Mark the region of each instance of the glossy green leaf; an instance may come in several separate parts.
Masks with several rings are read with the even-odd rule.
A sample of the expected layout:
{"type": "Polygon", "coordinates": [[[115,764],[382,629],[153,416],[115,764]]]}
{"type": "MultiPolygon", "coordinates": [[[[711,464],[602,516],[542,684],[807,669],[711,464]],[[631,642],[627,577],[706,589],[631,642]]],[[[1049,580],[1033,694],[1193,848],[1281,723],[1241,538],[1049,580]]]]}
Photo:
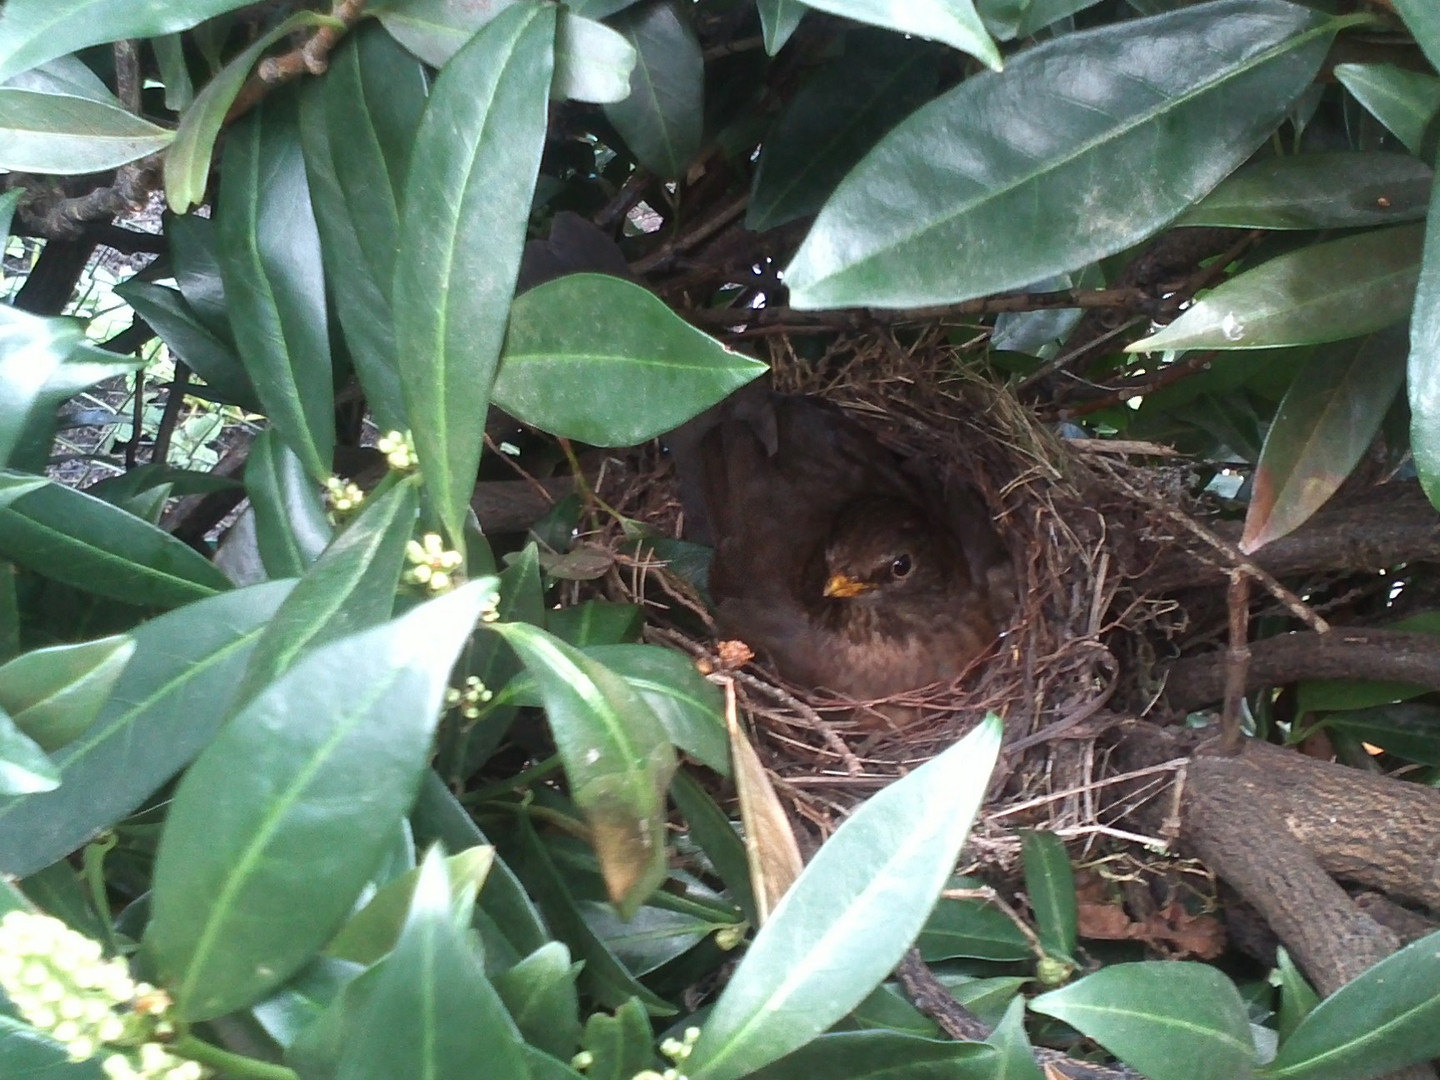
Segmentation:
{"type": "Polygon", "coordinates": [[[805,6],[901,33],[939,41],[972,55],[996,71],[1002,67],[1000,54],[974,7],[973,0],[805,0],[805,6]]]}
{"type": "MultiPolygon", "coordinates": [[[[174,278],[187,304],[200,324],[233,348],[233,341],[220,266],[215,222],[210,218],[167,212],[164,216],[164,230],[169,243],[174,278]]],[[[236,358],[233,366],[242,371],[236,358]]]]}
{"type": "Polygon", "coordinates": [[[764,43],[767,54],[774,56],[788,42],[807,10],[807,5],[797,0],[755,0],[760,15],[764,43]]]}
{"type": "Polygon", "coordinates": [[[1426,130],[1440,108],[1440,77],[1383,63],[1371,64],[1342,63],[1335,66],[1334,73],[1338,81],[1412,153],[1418,156],[1423,153],[1426,130]]]}
{"type": "Polygon", "coordinates": [[[1181,218],[1180,225],[1275,229],[1317,229],[1367,227],[1424,218],[1433,177],[1431,170],[1409,155],[1382,152],[1334,151],[1271,158],[1242,167],[1181,218]]]}
{"type": "Polygon", "coordinates": [[[81,738],[56,751],[53,757],[61,772],[61,786],[53,792],[16,799],[0,799],[0,870],[23,877],[64,857],[96,833],[131,812],[205,747],[223,722],[251,648],[293,583],[277,582],[239,590],[193,604],[140,625],[132,634],[136,650],[94,723],[81,738]]]}
{"type": "MultiPolygon", "coordinates": [[[[230,581],[198,552],[160,529],[104,501],[59,484],[47,483],[0,509],[0,556],[45,576],[102,596],[151,607],[173,607],[229,589],[230,581]]],[[[0,484],[30,485],[35,478],[8,471],[0,472],[0,484]]]]}
{"type": "Polygon", "coordinates": [[[525,236],[525,227],[546,132],[548,91],[552,68],[555,9],[544,5],[515,5],[484,26],[442,69],[420,122],[402,197],[401,230],[407,241],[398,254],[393,294],[401,378],[421,469],[443,525],[453,539],[461,536],[479,461],[486,412],[525,236]]]}
{"type": "Polygon", "coordinates": [[[655,712],[671,742],[678,748],[722,775],[729,775],[729,744],[721,711],[722,697],[719,689],[701,675],[690,658],[675,650],[646,644],[624,644],[588,646],[584,652],[625,680],[655,712]]]}
{"type": "Polygon", "coordinates": [[[706,791],[691,775],[689,770],[681,769],[673,778],[670,793],[689,830],[691,840],[703,850],[733,899],[751,925],[758,925],[760,921],[755,908],[749,869],[743,842],[736,827],[706,791]]]}
{"type": "MultiPolygon", "coordinates": [[[[1374,706],[1395,703],[1427,693],[1426,687],[1410,683],[1354,679],[1337,680],[1303,680],[1296,683],[1296,714],[1301,717],[1316,712],[1364,710],[1374,706]]],[[[1440,612],[1430,610],[1387,624],[1386,629],[1411,630],[1424,633],[1440,634],[1440,612]]]]}
{"type": "Polygon", "coordinates": [[[405,546],[413,532],[418,500],[414,482],[402,482],[366,504],[360,516],[326,549],[278,611],[253,655],[243,681],[242,700],[257,692],[293,664],[304,651],[384,622],[392,613],[405,546]]]}
{"type": "Polygon", "coordinates": [[[40,407],[44,389],[83,338],[82,331],[74,321],[38,316],[8,305],[0,306],[0,463],[8,462],[25,433],[32,413],[40,407]]]}
{"type": "Polygon", "coordinates": [[[736,1080],[801,1048],[863,1000],[897,963],[920,930],[965,841],[999,750],[1001,727],[999,719],[991,715],[964,739],[868,800],[826,842],[764,923],[713,1009],[685,1070],[695,1080],[736,1080]]]}
{"type": "Polygon", "coordinates": [[[310,187],[325,260],[339,318],[369,408],[382,431],[407,429],[397,364],[391,296],[399,237],[399,203],[405,165],[428,90],[422,66],[379,26],[363,26],[333,54],[326,78],[315,83],[302,96],[301,131],[310,187]]]}
{"type": "Polygon", "coordinates": [[[415,799],[451,666],[487,602],[493,602],[493,581],[475,581],[381,626],[340,639],[308,653],[240,710],[196,761],[178,786],[156,857],[152,921],[144,941],[183,1018],[208,1019],[253,1002],[302,967],[342,923],[383,853],[393,827],[415,799]]]}
{"type": "MultiPolygon", "coordinates": [[[[421,870],[417,868],[389,881],[348,921],[340,932],[326,947],[327,955],[367,966],[371,965],[393,949],[401,932],[419,880],[421,870]]],[[[463,903],[466,913],[484,883],[494,860],[494,848],[483,846],[469,849],[448,858],[446,863],[451,889],[452,908],[463,903]]]]}
{"type": "Polygon", "coordinates": [[[275,429],[317,482],[330,475],[334,443],[334,403],[323,268],[299,142],[297,111],[292,96],[273,94],[229,130],[222,168],[223,176],[216,214],[218,251],[232,326],[242,362],[275,429]]]}
{"type": "Polygon", "coordinates": [[[887,1031],[831,1032],[814,1039],[787,1056],[752,1073],[755,1080],[813,1080],[818,1076],[830,1080],[861,1080],[866,1077],[943,1077],[947,1080],[996,1080],[999,1061],[996,1050],[982,1043],[970,1043],[924,1038],[887,1031]]]}
{"type": "Polygon", "coordinates": [[[1065,1021],[1152,1080],[1235,1080],[1249,1075],[1256,1056],[1245,1007],[1233,983],[1218,970],[1199,963],[1157,962],[1114,964],[1063,988],[1032,999],[1031,1010],[1065,1021]]]}
{"type": "Polygon", "coordinates": [[[638,162],[664,179],[678,179],[700,151],[703,120],[704,68],[700,45],[685,13],[667,0],[653,0],[629,9],[612,19],[612,25],[625,37],[638,56],[630,78],[630,92],[624,99],[605,106],[605,114],[638,162]]]}
{"type": "Polygon", "coordinates": [[[216,139],[234,100],[261,54],[277,41],[299,29],[312,26],[341,27],[340,22],[315,12],[303,11],[295,14],[257,39],[210,80],[183,115],[163,165],[167,204],[172,211],[182,214],[204,201],[216,139]]]}
{"type": "Polygon", "coordinates": [[[1060,958],[1073,958],[1076,953],[1078,916],[1074,876],[1068,854],[1062,841],[1052,832],[1028,831],[1022,835],[1022,857],[1026,889],[1035,918],[1040,940],[1047,954],[1060,958]]]}
{"type": "Polygon", "coordinates": [[[538,685],[552,733],[563,762],[572,797],[585,815],[611,900],[627,918],[666,877],[664,844],[665,792],[677,763],[665,730],[649,705],[616,673],[537,627],[522,623],[496,623],[489,626],[515,650],[538,685]]]}
{"type": "Polygon", "coordinates": [[[174,355],[199,375],[221,400],[235,404],[249,411],[259,412],[262,407],[248,376],[232,346],[209,330],[179,292],[157,284],[131,279],[115,290],[157,333],[174,355]]]}
{"type": "Polygon", "coordinates": [[[18,796],[54,790],[59,785],[60,777],[58,769],[40,746],[17,727],[8,713],[0,709],[0,796],[18,796]]]}
{"type": "Polygon", "coordinates": [[[245,487],[255,515],[255,526],[259,552],[267,573],[273,578],[302,576],[332,539],[333,531],[316,483],[307,475],[298,455],[277,437],[273,428],[259,433],[252,444],[245,471],[245,487]]]}
{"type": "Polygon", "coordinates": [[[1047,1080],[1034,1059],[1034,1052],[1024,1026],[1026,1003],[1024,998],[1017,996],[1007,1007],[1003,1018],[986,1043],[995,1048],[1001,1060],[1001,1068],[994,1074],[995,1080],[1047,1080]]]}
{"type": "Polygon", "coordinates": [[[1253,477],[1253,489],[1239,546],[1247,555],[1303,524],[1342,484],[1369,449],[1405,378],[1406,334],[1398,327],[1355,341],[1338,342],[1316,351],[1287,391],[1268,432],[1253,477]]]}
{"type": "Polygon", "coordinates": [[[1419,272],[1424,226],[1416,224],[1373,231],[1307,246],[1280,256],[1228,280],[1193,303],[1180,317],[1153,335],[1127,347],[1127,351],[1270,348],[1328,342],[1369,334],[1403,320],[1412,308],[1419,272]]]}
{"type": "Polygon", "coordinates": [[[626,1080],[642,1072],[653,1060],[653,1039],[644,1008],[637,1000],[631,999],[615,1010],[613,1017],[594,1012],[585,1023],[582,1045],[593,1059],[586,1069],[586,1076],[592,1080],[626,1080]]]}
{"type": "Polygon", "coordinates": [[[91,45],[127,38],[145,38],[188,29],[219,13],[244,6],[244,0],[188,0],[184,3],[155,3],[151,0],[7,0],[0,21],[0,80],[49,60],[91,45]]]}
{"type": "Polygon", "coordinates": [[[796,93],[765,137],[745,219],[747,229],[762,231],[817,212],[836,186],[883,134],[935,93],[942,51],[931,45],[880,31],[846,35],[846,52],[823,67],[796,93]]]}
{"type": "Polygon", "coordinates": [[[558,20],[555,47],[555,73],[550,94],[555,98],[605,104],[621,101],[630,94],[631,76],[638,58],[635,49],[625,37],[602,23],[566,12],[558,20]]]}
{"type": "Polygon", "coordinates": [[[265,1033],[278,1044],[287,1048],[293,1045],[305,1030],[320,1020],[324,1012],[363,970],[360,966],[328,957],[322,957],[307,966],[274,993],[254,1006],[250,1011],[265,1033]]]}
{"type": "Polygon", "coordinates": [[[994,905],[978,899],[947,899],[939,900],[915,943],[923,958],[929,961],[964,958],[998,961],[1015,961],[1034,959],[1034,951],[1029,941],[1008,915],[994,905]]]}
{"type": "Polygon", "coordinates": [[[33,1026],[0,1012],[0,1072],[9,1080],[106,1080],[99,1059],[94,1058],[78,1063],[71,1062],[65,1046],[42,1034],[33,1026]]]}
{"type": "Polygon", "coordinates": [[[166,34],[151,39],[151,46],[154,52],[161,82],[165,88],[164,99],[165,108],[176,113],[181,113],[194,102],[194,86],[185,62],[183,42],[179,34],[166,34]]]}
{"type": "Polygon", "coordinates": [[[1404,759],[1423,764],[1440,765],[1440,710],[1435,706],[1418,703],[1397,703],[1360,710],[1339,712],[1325,716],[1324,727],[1366,742],[1404,759]]]}
{"type": "Polygon", "coordinates": [[[637,642],[643,630],[645,617],[638,605],[601,600],[590,600],[548,612],[546,627],[554,636],[571,645],[582,648],[637,642]]]}
{"type": "Polygon", "coordinates": [[[514,966],[494,977],[495,987],[525,1039],[529,1044],[559,1059],[569,1061],[578,1046],[581,1030],[576,982],[579,965],[572,962],[570,951],[562,942],[552,941],[527,956],[514,966]]]}
{"type": "Polygon", "coordinates": [[[1258,1073],[1267,1080],[1359,1080],[1388,1073],[1402,1066],[1440,1056],[1440,972],[1439,935],[1431,934],[1381,961],[1314,1007],[1280,1049],[1276,1058],[1258,1073]]]}
{"type": "Polygon", "coordinates": [[[732,351],[686,323],[646,289],[606,274],[575,274],[533,288],[515,300],[493,394],[495,403],[517,418],[552,433],[602,446],[632,446],[672,429],[764,372],[766,366],[732,351]]]}
{"type": "Polygon", "coordinates": [[[1278,1023],[1278,1034],[1282,1042],[1288,1041],[1298,1026],[1319,1003],[1320,998],[1296,966],[1284,947],[1280,945],[1277,949],[1276,971],[1272,976],[1272,982],[1278,974],[1280,997],[1278,1023]]]}
{"type": "Polygon", "coordinates": [[[42,64],[2,80],[6,86],[52,94],[76,96],[102,102],[116,103],[117,99],[106,84],[76,55],[56,57],[42,64]]]}
{"type": "Polygon", "coordinates": [[[1440,69],[1440,10],[1426,0],[1393,0],[1393,8],[1399,13],[1415,40],[1433,67],[1440,69]]]}
{"type": "Polygon", "coordinates": [[[911,115],[886,135],[837,188],[785,273],[793,306],[810,309],[860,305],[904,307],[949,303],[1026,285],[1125,249],[1158,230],[1242,163],[1284,117],[1293,99],[1310,84],[1338,24],[1280,0],[1219,0],[1163,15],[1062,36],[1020,53],[1003,72],[971,77],[911,115]],[[1165,161],[1165,184],[1153,183],[1155,161],[1165,161]]]}
{"type": "Polygon", "coordinates": [[[75,740],[89,727],[110,695],[116,681],[135,652],[135,642],[130,636],[118,635],[80,644],[56,646],[29,651],[0,667],[0,708],[10,714],[19,728],[49,752],[75,740]]]}
{"type": "Polygon", "coordinates": [[[1415,292],[1414,308],[1410,323],[1410,347],[1407,372],[1407,390],[1411,414],[1411,449],[1421,484],[1432,503],[1440,507],[1440,181],[1436,181],[1426,228],[1423,265],[1415,292]]]}
{"type": "Polygon", "coordinates": [[[621,920],[607,903],[581,902],[581,909],[589,926],[633,975],[644,976],[688,951],[708,936],[717,927],[713,921],[693,914],[644,905],[628,920],[621,920]]]}
{"type": "Polygon", "coordinates": [[[100,172],[158,151],[171,143],[174,133],[132,114],[119,105],[73,96],[42,93],[9,87],[0,87],[0,169],[64,175],[100,172]]]}

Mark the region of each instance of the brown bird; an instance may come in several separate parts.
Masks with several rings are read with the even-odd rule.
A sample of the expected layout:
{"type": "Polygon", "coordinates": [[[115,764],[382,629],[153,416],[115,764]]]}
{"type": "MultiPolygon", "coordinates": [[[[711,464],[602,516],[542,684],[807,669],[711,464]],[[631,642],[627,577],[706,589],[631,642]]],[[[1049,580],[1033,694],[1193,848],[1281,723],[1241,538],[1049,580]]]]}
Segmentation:
{"type": "Polygon", "coordinates": [[[974,492],[955,484],[948,490],[925,468],[903,460],[835,406],[816,399],[775,394],[761,388],[746,388],[673,438],[690,536],[715,545],[709,583],[721,630],[765,655],[788,681],[866,701],[954,678],[995,640],[998,609],[993,597],[1010,564],[974,492]]]}

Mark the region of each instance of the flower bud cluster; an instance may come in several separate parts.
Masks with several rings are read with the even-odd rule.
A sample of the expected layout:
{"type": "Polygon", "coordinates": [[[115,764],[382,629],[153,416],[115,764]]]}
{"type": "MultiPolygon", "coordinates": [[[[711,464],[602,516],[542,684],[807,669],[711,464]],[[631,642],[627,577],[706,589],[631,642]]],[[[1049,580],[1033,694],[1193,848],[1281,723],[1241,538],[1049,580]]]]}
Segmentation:
{"type": "Polygon", "coordinates": [[[335,514],[342,517],[350,515],[360,507],[365,497],[364,493],[354,482],[344,481],[334,475],[325,480],[326,493],[331,508],[335,514]]]}
{"type": "Polygon", "coordinates": [[[493,691],[487,688],[478,677],[473,675],[466,678],[462,689],[447,688],[445,701],[448,708],[459,708],[464,719],[472,721],[479,718],[482,706],[493,699],[493,691]]]}
{"type": "Polygon", "coordinates": [[[0,920],[0,988],[26,1022],[65,1047],[69,1059],[78,1062],[94,1057],[103,1049],[136,1046],[138,1063],[125,1053],[110,1053],[101,1064],[109,1080],[200,1080],[206,1072],[198,1062],[180,1060],[150,1038],[168,1028],[164,1015],[169,1003],[163,992],[132,979],[124,961],[104,958],[101,945],[54,918],[22,910],[10,910],[0,920]]]}
{"type": "Polygon", "coordinates": [[[399,472],[413,471],[419,462],[413,446],[413,442],[408,432],[390,431],[376,441],[376,448],[386,456],[387,463],[392,470],[399,472]]]}
{"type": "Polygon", "coordinates": [[[453,572],[463,566],[463,556],[457,551],[445,548],[441,537],[435,533],[426,533],[419,541],[411,540],[406,546],[406,557],[411,566],[402,576],[406,582],[423,586],[433,593],[442,593],[451,589],[455,583],[453,572]]]}

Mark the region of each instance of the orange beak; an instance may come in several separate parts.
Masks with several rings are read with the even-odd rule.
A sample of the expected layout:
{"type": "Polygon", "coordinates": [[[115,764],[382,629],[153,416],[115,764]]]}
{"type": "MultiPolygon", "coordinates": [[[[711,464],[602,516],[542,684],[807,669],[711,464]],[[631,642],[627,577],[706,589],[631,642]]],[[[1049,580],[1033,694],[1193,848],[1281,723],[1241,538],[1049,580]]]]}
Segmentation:
{"type": "Polygon", "coordinates": [[[859,595],[869,590],[871,585],[843,574],[836,573],[830,576],[826,582],[823,591],[824,597],[843,598],[851,598],[859,595]]]}

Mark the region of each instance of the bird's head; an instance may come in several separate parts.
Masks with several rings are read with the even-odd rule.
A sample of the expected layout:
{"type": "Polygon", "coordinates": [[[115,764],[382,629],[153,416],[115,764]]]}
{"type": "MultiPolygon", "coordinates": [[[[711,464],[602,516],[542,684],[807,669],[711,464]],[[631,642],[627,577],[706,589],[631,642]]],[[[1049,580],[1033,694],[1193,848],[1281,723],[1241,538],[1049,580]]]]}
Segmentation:
{"type": "Polygon", "coordinates": [[[860,498],[845,506],[837,516],[824,551],[825,565],[824,596],[832,599],[872,601],[944,588],[958,568],[942,526],[926,518],[917,506],[905,499],[887,496],[860,498]]]}

